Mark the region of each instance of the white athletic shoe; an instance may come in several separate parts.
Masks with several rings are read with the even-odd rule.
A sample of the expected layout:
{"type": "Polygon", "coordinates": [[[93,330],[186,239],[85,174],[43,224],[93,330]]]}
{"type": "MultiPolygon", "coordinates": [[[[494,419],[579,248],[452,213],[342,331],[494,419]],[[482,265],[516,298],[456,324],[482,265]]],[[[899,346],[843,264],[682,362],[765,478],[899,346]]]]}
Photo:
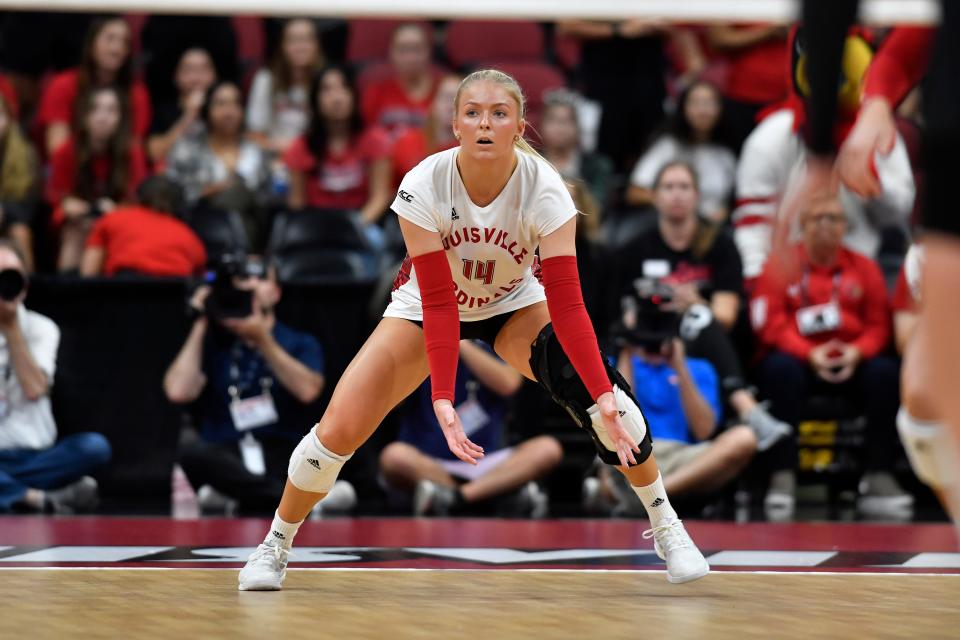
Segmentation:
{"type": "Polygon", "coordinates": [[[707,575],[710,569],[707,562],[686,531],[680,519],[673,519],[664,524],[648,530],[643,533],[643,539],[653,538],[657,555],[667,563],[667,578],[670,583],[679,584],[695,580],[707,575]]]}
{"type": "Polygon", "coordinates": [[[239,574],[239,591],[261,591],[280,590],[286,573],[289,551],[279,546],[260,544],[248,560],[246,564],[239,574]]]}

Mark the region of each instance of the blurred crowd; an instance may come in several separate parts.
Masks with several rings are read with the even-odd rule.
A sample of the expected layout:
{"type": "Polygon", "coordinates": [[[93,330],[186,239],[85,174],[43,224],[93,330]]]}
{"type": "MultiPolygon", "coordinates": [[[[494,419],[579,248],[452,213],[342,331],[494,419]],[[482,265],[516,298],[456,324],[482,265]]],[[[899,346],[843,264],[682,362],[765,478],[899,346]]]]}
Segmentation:
{"type": "MultiPolygon", "coordinates": [[[[267,513],[282,493],[289,452],[310,425],[290,422],[288,407],[313,403],[327,386],[323,346],[315,337],[279,322],[272,311],[290,282],[391,282],[405,251],[390,205],[402,176],[428,155],[457,145],[450,126],[458,83],[472,69],[496,67],[516,77],[528,97],[528,140],[565,177],[579,209],[577,250],[585,301],[602,345],[634,388],[653,431],[654,449],[671,497],[741,496],[747,486],[770,518],[793,516],[799,472],[854,469],[857,507],[865,515],[908,518],[915,497],[902,486],[903,455],[894,430],[899,400],[899,354],[918,311],[900,269],[911,237],[916,190],[919,89],[898,106],[898,137],[891,152],[875,159],[882,193],[866,201],[841,188],[837,197],[806,202],[787,249],[798,268],[784,272],[770,259],[778,205],[804,161],[806,75],[803,28],[763,24],[678,25],[648,20],[548,23],[9,13],[0,17],[0,363],[6,366],[0,409],[0,511],[81,512],[96,503],[96,472],[110,461],[110,443],[94,432],[58,439],[48,397],[60,335],[51,320],[25,309],[26,284],[35,273],[63,279],[136,275],[197,281],[188,308],[193,325],[162,383],[169,402],[191,407],[193,427],[180,443],[174,486],[195,496],[202,509],[267,513]],[[824,423],[857,439],[853,460],[805,458],[805,441],[824,423]]],[[[398,412],[397,438],[378,453],[379,485],[389,509],[444,516],[493,507],[497,513],[541,517],[550,512],[549,479],[568,455],[560,438],[528,425],[522,439],[509,433],[523,382],[486,344],[462,343],[456,406],[469,435],[489,453],[479,468],[456,462],[446,449],[423,386],[398,412]]],[[[856,28],[845,43],[838,140],[850,131],[872,60],[890,31],[856,28]]],[[[586,472],[576,498],[585,514],[628,515],[641,508],[605,468],[586,472]]],[[[320,506],[329,511],[354,509],[358,493],[344,480],[320,506]]]]}

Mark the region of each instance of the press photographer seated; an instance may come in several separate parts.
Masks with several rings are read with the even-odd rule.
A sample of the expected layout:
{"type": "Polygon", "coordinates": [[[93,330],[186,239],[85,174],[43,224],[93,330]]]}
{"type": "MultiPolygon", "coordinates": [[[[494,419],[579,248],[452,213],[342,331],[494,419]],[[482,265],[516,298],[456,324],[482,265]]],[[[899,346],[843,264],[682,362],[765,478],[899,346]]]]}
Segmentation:
{"type": "Polygon", "coordinates": [[[690,355],[708,360],[719,373],[722,395],[743,422],[752,428],[757,436],[759,450],[764,451],[789,432],[789,427],[767,413],[747,387],[738,357],[727,332],[736,321],[743,287],[740,258],[731,238],[718,227],[698,216],[699,194],[696,172],[688,163],[673,160],[662,167],[654,180],[654,201],[657,211],[657,225],[624,246],[618,255],[618,274],[621,284],[621,296],[650,295],[637,289],[645,281],[656,282],[659,289],[657,297],[664,309],[681,314],[680,334],[690,355]]]}
{"type": "MultiPolygon", "coordinates": [[[[665,488],[674,496],[706,495],[717,491],[736,478],[749,462],[757,449],[757,438],[747,426],[737,424],[718,431],[724,425],[719,381],[715,368],[706,360],[687,356],[683,341],[678,338],[680,319],[677,313],[664,309],[656,290],[648,296],[629,296],[628,308],[616,338],[621,347],[618,369],[631,385],[648,421],[653,439],[653,450],[662,473],[665,488]]],[[[598,483],[585,481],[585,492],[589,507],[599,507],[596,500],[602,496],[617,496],[619,504],[613,505],[615,513],[637,513],[643,507],[612,473],[602,467],[598,483]],[[595,486],[598,496],[589,496],[595,486]]]]}
{"type": "Polygon", "coordinates": [[[19,248],[9,240],[0,240],[0,367],[4,375],[0,391],[0,514],[13,510],[64,513],[90,509],[97,504],[97,482],[88,474],[111,459],[111,446],[100,433],[74,433],[57,441],[57,428],[52,412],[49,394],[54,378],[61,331],[52,320],[28,309],[23,304],[27,289],[24,264],[19,248]]]}
{"type": "Polygon", "coordinates": [[[290,453],[304,434],[297,410],[317,399],[323,388],[323,354],[317,338],[279,323],[273,310],[282,295],[274,270],[256,256],[222,256],[215,271],[208,276],[209,283],[198,288],[190,300],[189,309],[196,319],[182,348],[164,376],[164,391],[171,402],[182,404],[195,402],[199,436],[182,443],[178,459],[192,485],[197,489],[202,507],[221,506],[224,498],[238,500],[241,512],[271,512],[283,491],[290,453]]]}
{"type": "MultiPolygon", "coordinates": [[[[751,301],[751,319],[758,337],[767,354],[760,364],[758,379],[764,396],[772,399],[772,409],[776,416],[796,427],[810,393],[842,394],[866,414],[868,428],[864,464],[866,472],[860,486],[862,511],[889,514],[909,508],[913,497],[903,492],[890,473],[898,447],[894,421],[899,405],[899,363],[884,354],[891,339],[891,322],[885,282],[879,267],[872,259],[842,246],[847,223],[842,203],[834,197],[815,199],[800,216],[802,241],[792,248],[796,270],[785,274],[780,261],[768,261],[751,301]]],[[[767,498],[768,505],[793,509],[794,468],[798,458],[794,440],[789,439],[774,451],[776,469],[767,498]]]]}

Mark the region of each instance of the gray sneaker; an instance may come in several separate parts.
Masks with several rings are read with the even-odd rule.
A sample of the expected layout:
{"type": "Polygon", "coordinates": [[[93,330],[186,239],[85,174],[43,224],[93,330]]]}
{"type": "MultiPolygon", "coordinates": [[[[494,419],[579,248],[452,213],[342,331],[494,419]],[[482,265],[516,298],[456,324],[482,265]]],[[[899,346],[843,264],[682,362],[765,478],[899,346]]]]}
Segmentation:
{"type": "Polygon", "coordinates": [[[549,500],[547,495],[536,482],[531,481],[521,488],[517,495],[518,512],[533,519],[542,519],[548,514],[549,500]]]}
{"type": "Polygon", "coordinates": [[[221,514],[231,517],[236,513],[239,504],[237,500],[228,497],[218,491],[210,485],[202,485],[197,492],[197,498],[198,506],[201,512],[221,514]]]}
{"type": "Polygon", "coordinates": [[[429,515],[440,516],[448,516],[451,509],[456,503],[456,493],[453,488],[440,485],[424,478],[417,483],[414,493],[413,507],[415,516],[425,516],[429,515]]]}
{"type": "Polygon", "coordinates": [[[901,487],[890,472],[871,472],[864,475],[859,484],[859,497],[857,503],[858,510],[864,515],[868,516],[901,519],[909,519],[912,515],[914,498],[901,487]]]}
{"type": "Polygon", "coordinates": [[[754,433],[757,439],[757,450],[761,452],[766,451],[781,439],[791,435],[792,431],[790,425],[772,416],[763,405],[758,404],[744,416],[745,423],[754,433]]]}
{"type": "Polygon", "coordinates": [[[321,519],[326,514],[346,514],[352,511],[357,505],[357,494],[352,484],[349,481],[337,479],[326,497],[315,505],[311,512],[311,519],[321,519]]]}
{"type": "Polygon", "coordinates": [[[787,522],[792,520],[795,512],[795,502],[796,476],[793,470],[781,470],[772,474],[768,490],[764,502],[765,515],[770,522],[787,522]]]}
{"type": "Polygon", "coordinates": [[[98,504],[98,484],[95,479],[89,476],[84,476],[78,480],[61,488],[45,492],[46,502],[49,508],[53,513],[67,515],[78,512],[92,511],[98,504]]]}

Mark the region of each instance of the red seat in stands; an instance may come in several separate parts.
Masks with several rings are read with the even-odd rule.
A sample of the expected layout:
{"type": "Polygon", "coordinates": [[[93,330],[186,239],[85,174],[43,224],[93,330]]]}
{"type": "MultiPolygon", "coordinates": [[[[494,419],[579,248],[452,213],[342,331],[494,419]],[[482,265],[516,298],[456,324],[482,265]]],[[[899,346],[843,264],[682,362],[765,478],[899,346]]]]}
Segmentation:
{"type": "Polygon", "coordinates": [[[387,60],[391,36],[398,26],[412,22],[422,26],[426,29],[431,42],[433,37],[433,29],[430,23],[422,21],[386,19],[354,19],[349,22],[349,35],[347,49],[347,59],[354,63],[362,63],[387,60]]]}
{"type": "Polygon", "coordinates": [[[544,34],[541,25],[534,22],[506,21],[473,21],[462,20],[450,22],[446,30],[445,49],[448,60],[456,69],[476,65],[477,61],[483,60],[512,61],[541,61],[544,56],[544,34]]]}

